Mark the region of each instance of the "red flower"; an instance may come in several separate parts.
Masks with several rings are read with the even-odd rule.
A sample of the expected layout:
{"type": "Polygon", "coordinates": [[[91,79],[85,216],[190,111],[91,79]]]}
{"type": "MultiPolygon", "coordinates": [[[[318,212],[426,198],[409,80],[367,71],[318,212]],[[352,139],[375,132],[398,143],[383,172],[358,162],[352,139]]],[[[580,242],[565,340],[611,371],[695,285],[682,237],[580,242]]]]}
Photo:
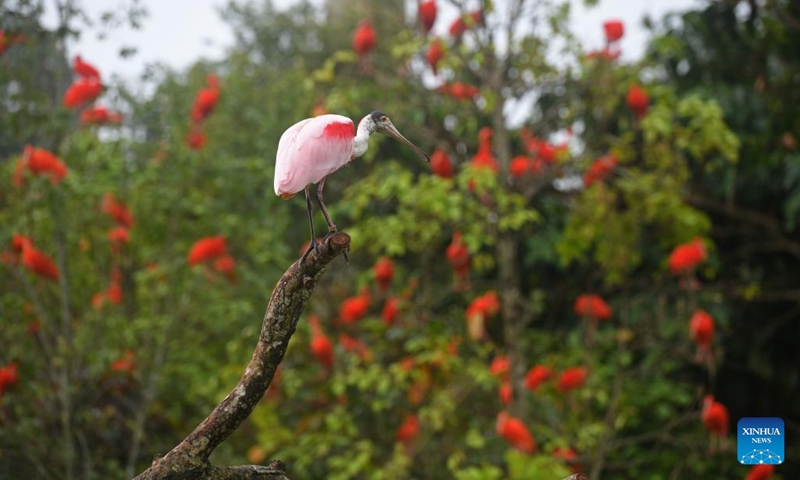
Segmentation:
{"type": "Polygon", "coordinates": [[[396,434],[396,440],[401,443],[407,446],[415,440],[420,431],[420,426],[418,416],[412,413],[408,413],[405,417],[402,424],[398,428],[396,434]]]}
{"type": "Polygon", "coordinates": [[[509,168],[511,175],[515,178],[520,178],[530,169],[531,165],[530,159],[527,156],[521,155],[515,157],[510,161],[509,168]]]}
{"type": "Polygon", "coordinates": [[[698,347],[702,349],[709,349],[713,338],[715,329],[714,320],[708,313],[699,309],[695,311],[690,320],[690,331],[692,338],[698,347]]]}
{"type": "Polygon", "coordinates": [[[136,366],[136,362],[133,350],[127,349],[124,355],[120,357],[115,360],[110,364],[109,369],[113,372],[132,373],[136,366]]]}
{"type": "Polygon", "coordinates": [[[375,47],[377,40],[377,35],[371,24],[368,20],[362,20],[359,26],[355,32],[352,39],[352,46],[354,51],[361,57],[362,57],[370,53],[375,47]]]}
{"type": "Polygon", "coordinates": [[[13,234],[11,242],[12,250],[17,253],[21,253],[26,246],[33,246],[33,242],[31,238],[24,235],[18,234],[13,234]]]}
{"type": "Polygon", "coordinates": [[[437,8],[435,0],[424,0],[419,7],[419,16],[423,31],[426,33],[430,32],[435,22],[437,15],[437,8]]]}
{"type": "Polygon", "coordinates": [[[340,306],[339,313],[342,322],[346,324],[354,323],[364,317],[367,313],[370,303],[370,298],[362,293],[358,296],[350,297],[344,300],[340,306]]]}
{"type": "Polygon", "coordinates": [[[464,279],[468,276],[470,267],[470,253],[466,245],[462,241],[462,234],[459,232],[455,232],[452,237],[451,243],[446,250],[446,256],[449,264],[459,278],[464,279]]]}
{"type": "Polygon", "coordinates": [[[47,150],[26,145],[24,149],[23,159],[28,169],[35,175],[49,175],[51,182],[55,185],[65,178],[68,172],[67,168],[61,159],[51,152],[47,150]]]}
{"type": "Polygon", "coordinates": [[[314,315],[310,315],[308,319],[311,327],[311,334],[310,349],[312,354],[319,363],[326,369],[331,369],[334,362],[334,354],[333,345],[331,341],[324,333],[321,328],[318,317],[314,315]]]}
{"type": "Polygon", "coordinates": [[[435,38],[430,44],[428,50],[426,54],[426,59],[432,70],[435,76],[437,73],[437,67],[439,62],[443,59],[445,55],[443,43],[439,38],[435,38]]]}
{"type": "Polygon", "coordinates": [[[58,280],[59,276],[59,271],[52,259],[44,253],[36,249],[30,244],[24,244],[22,250],[22,262],[23,266],[33,273],[47,279],[54,280],[58,280]]]}
{"type": "Polygon", "coordinates": [[[105,298],[111,303],[118,305],[122,303],[123,297],[121,286],[118,280],[112,280],[107,289],[105,293],[105,298]]]}
{"type": "Polygon", "coordinates": [[[129,230],[123,226],[118,226],[108,231],[107,236],[110,241],[114,244],[120,245],[128,243],[130,238],[129,230]]]}
{"type": "Polygon", "coordinates": [[[467,326],[471,339],[478,340],[485,336],[485,331],[484,327],[485,321],[498,313],[500,309],[500,305],[496,292],[490,291],[485,294],[476,298],[471,302],[466,311],[467,326]]]}
{"type": "Polygon", "coordinates": [[[460,40],[466,30],[466,25],[464,20],[461,16],[452,22],[448,30],[450,35],[456,40],[460,40]]]}
{"type": "Polygon", "coordinates": [[[603,26],[607,43],[611,43],[615,42],[619,40],[623,37],[624,33],[624,25],[621,21],[617,20],[610,20],[603,23],[603,26]]]}
{"type": "Polygon", "coordinates": [[[454,175],[454,171],[452,163],[447,153],[438,147],[437,146],[431,156],[431,170],[436,175],[443,178],[450,178],[454,175]]]}
{"type": "Polygon", "coordinates": [[[390,287],[394,274],[394,267],[390,258],[383,256],[375,264],[373,268],[373,273],[375,280],[378,284],[380,290],[385,291],[390,287]]]}
{"type": "Polygon", "coordinates": [[[566,448],[556,447],[553,451],[553,456],[563,460],[569,465],[571,470],[573,474],[580,473],[582,469],[581,466],[576,463],[578,456],[577,452],[571,448],[566,448]]]}
{"type": "Polygon", "coordinates": [[[575,303],[574,308],[577,315],[594,319],[603,320],[611,319],[612,311],[610,307],[599,295],[593,294],[583,294],[578,296],[575,303]]]}
{"type": "Polygon", "coordinates": [[[676,275],[689,272],[702,262],[707,259],[707,253],[702,239],[698,237],[694,239],[690,242],[678,245],[671,253],[668,261],[671,272],[676,275]]]}
{"type": "Polygon", "coordinates": [[[92,65],[83,61],[80,55],[76,55],[73,65],[73,71],[78,75],[86,79],[93,79],[99,82],[100,80],[100,74],[98,70],[92,65]]]}
{"type": "Polygon", "coordinates": [[[227,253],[227,248],[225,236],[212,236],[202,238],[194,243],[189,252],[188,257],[188,262],[190,266],[209,261],[214,260],[227,253]]]}
{"type": "Polygon", "coordinates": [[[767,480],[771,478],[775,471],[775,465],[767,464],[760,464],[752,466],[744,480],[767,480]]]}
{"type": "Polygon", "coordinates": [[[561,393],[582,387],[584,385],[588,372],[587,367],[572,367],[563,371],[559,376],[557,382],[556,390],[561,393]]]}
{"type": "Polygon", "coordinates": [[[475,86],[461,81],[457,81],[449,84],[444,84],[441,88],[442,92],[449,95],[457,100],[470,100],[479,94],[479,89],[475,86]]]}
{"type": "Polygon", "coordinates": [[[102,212],[108,215],[119,225],[130,228],[134,225],[134,221],[128,207],[123,203],[117,200],[116,196],[111,192],[106,192],[103,197],[101,207],[102,212]]]}
{"type": "Polygon", "coordinates": [[[496,315],[501,310],[496,291],[491,290],[483,295],[475,298],[470,304],[467,309],[467,317],[476,314],[480,314],[489,317],[496,315]]]}
{"type": "Polygon", "coordinates": [[[382,310],[381,316],[385,324],[388,326],[392,325],[395,321],[397,317],[398,313],[398,300],[393,297],[387,299],[382,310]]]}
{"type": "Polygon", "coordinates": [[[646,91],[636,84],[632,84],[630,87],[626,97],[626,102],[629,108],[637,118],[641,118],[647,111],[649,103],[649,97],[646,91]]]}
{"type": "Polygon", "coordinates": [[[701,415],[702,421],[705,427],[711,432],[712,436],[721,437],[723,438],[727,436],[729,425],[729,414],[727,408],[719,402],[716,402],[713,395],[705,395],[704,400],[703,407],[701,415]]]}
{"type": "Polygon", "coordinates": [[[510,366],[510,362],[509,358],[505,355],[499,355],[494,358],[490,365],[489,369],[491,374],[501,379],[507,378],[509,372],[510,366]]]}
{"type": "Polygon", "coordinates": [[[553,372],[551,368],[541,365],[535,365],[527,372],[525,379],[525,387],[530,390],[533,391],[537,390],[541,384],[553,377],[553,372]]]}
{"type": "Polygon", "coordinates": [[[506,379],[501,384],[498,391],[498,395],[500,400],[502,404],[506,405],[510,404],[513,398],[513,389],[510,381],[506,379]]]}
{"type": "Polygon", "coordinates": [[[606,178],[613,172],[617,165],[617,158],[613,155],[610,155],[602,157],[595,160],[584,175],[583,180],[585,186],[588,187],[595,182],[602,181],[606,178]]]}
{"type": "Polygon", "coordinates": [[[502,411],[497,415],[496,430],[497,434],[512,446],[520,452],[529,454],[536,451],[536,443],[528,428],[524,425],[522,421],[516,418],[509,416],[507,412],[502,411]]]}
{"type": "Polygon", "coordinates": [[[207,76],[207,87],[200,90],[195,98],[191,112],[191,117],[192,121],[198,124],[202,122],[211,114],[218,102],[220,93],[218,77],[212,73],[207,76]]]}
{"type": "Polygon", "coordinates": [[[339,343],[346,352],[354,352],[363,360],[367,360],[371,357],[371,353],[364,342],[356,338],[342,332],[339,337],[339,343]]]}
{"type": "Polygon", "coordinates": [[[14,362],[12,362],[7,365],[3,367],[0,367],[0,398],[2,397],[4,392],[15,385],[18,381],[18,377],[17,364],[14,362]]]}
{"type": "Polygon", "coordinates": [[[206,142],[206,137],[204,133],[199,130],[194,129],[186,136],[186,143],[190,149],[198,151],[203,149],[206,142]]]}
{"type": "Polygon", "coordinates": [[[492,155],[491,150],[491,145],[493,132],[491,127],[483,127],[479,132],[479,146],[477,152],[471,161],[471,167],[476,168],[488,168],[497,173],[499,169],[499,165],[492,155]]]}
{"type": "Polygon", "coordinates": [[[94,100],[102,93],[103,88],[101,83],[96,78],[83,78],[73,83],[67,90],[64,95],[63,102],[67,108],[74,108],[94,100]]]}
{"type": "Polygon", "coordinates": [[[95,106],[82,110],[80,115],[81,125],[95,125],[116,124],[120,124],[122,120],[121,114],[114,112],[109,112],[107,108],[102,106],[95,106]]]}
{"type": "MultiPolygon", "coordinates": [[[[457,41],[461,39],[467,28],[467,21],[465,21],[465,17],[459,17],[450,24],[449,31],[450,35],[457,41]]],[[[469,23],[476,25],[481,25],[483,22],[483,11],[477,10],[468,14],[466,18],[469,18],[469,23]]]]}

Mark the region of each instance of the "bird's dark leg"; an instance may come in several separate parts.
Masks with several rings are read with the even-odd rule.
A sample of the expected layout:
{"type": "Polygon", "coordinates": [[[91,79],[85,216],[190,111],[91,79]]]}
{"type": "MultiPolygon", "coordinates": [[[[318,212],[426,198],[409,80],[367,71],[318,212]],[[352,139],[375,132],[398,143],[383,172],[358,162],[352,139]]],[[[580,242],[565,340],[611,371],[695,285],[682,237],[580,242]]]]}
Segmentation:
{"type": "Polygon", "coordinates": [[[324,185],[326,178],[324,178],[317,184],[316,193],[316,197],[319,205],[327,222],[329,230],[326,237],[333,233],[337,231],[337,227],[333,222],[330,216],[324,203],[323,194],[324,185]]]}
{"type": "Polygon", "coordinates": [[[314,250],[316,251],[318,244],[317,240],[314,226],[313,211],[313,206],[310,193],[309,186],[305,186],[305,195],[310,224],[311,238],[308,249],[305,252],[301,258],[300,262],[302,263],[306,258],[311,251],[314,250]]]}
{"type": "MultiPolygon", "coordinates": [[[[324,203],[323,194],[324,185],[326,177],[317,184],[316,195],[317,200],[320,207],[327,222],[329,231],[325,237],[326,239],[333,233],[337,231],[337,227],[333,222],[330,216],[324,203]]],[[[349,259],[348,252],[345,250],[343,254],[345,261],[349,263],[349,259]]]]}

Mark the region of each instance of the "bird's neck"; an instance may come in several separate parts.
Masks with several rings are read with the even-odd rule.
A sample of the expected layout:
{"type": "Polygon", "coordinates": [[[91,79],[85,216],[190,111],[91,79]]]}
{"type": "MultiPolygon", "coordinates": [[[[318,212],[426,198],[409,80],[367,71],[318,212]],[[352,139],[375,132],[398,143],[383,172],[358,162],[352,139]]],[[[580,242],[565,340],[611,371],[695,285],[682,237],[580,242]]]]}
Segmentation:
{"type": "Polygon", "coordinates": [[[367,151],[369,143],[369,138],[374,132],[373,125],[368,116],[359,122],[355,138],[353,144],[353,150],[351,158],[356,158],[362,156],[367,151]]]}

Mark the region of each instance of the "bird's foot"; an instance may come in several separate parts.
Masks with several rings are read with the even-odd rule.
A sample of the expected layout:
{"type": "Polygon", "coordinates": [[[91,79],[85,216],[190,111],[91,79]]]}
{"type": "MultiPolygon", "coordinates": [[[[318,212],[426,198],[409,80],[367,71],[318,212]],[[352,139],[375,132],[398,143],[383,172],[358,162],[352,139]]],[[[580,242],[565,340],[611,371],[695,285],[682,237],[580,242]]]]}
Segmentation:
{"type": "Polygon", "coordinates": [[[322,243],[318,241],[313,237],[308,247],[300,259],[301,265],[306,259],[312,250],[319,255],[321,253],[321,249],[322,243]]]}
{"type": "Polygon", "coordinates": [[[338,232],[338,230],[336,226],[334,224],[333,226],[329,226],[328,231],[328,232],[323,239],[323,242],[327,240],[332,234],[338,232]]]}

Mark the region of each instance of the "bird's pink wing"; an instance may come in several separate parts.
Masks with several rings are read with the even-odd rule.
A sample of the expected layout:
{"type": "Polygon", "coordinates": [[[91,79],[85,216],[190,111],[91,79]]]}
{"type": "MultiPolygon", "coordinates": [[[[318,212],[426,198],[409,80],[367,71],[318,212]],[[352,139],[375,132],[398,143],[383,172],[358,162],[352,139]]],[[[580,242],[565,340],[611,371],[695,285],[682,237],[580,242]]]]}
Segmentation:
{"type": "Polygon", "coordinates": [[[328,114],[301,121],[289,128],[280,139],[277,153],[275,175],[275,195],[292,195],[301,191],[309,184],[315,184],[351,160],[355,132],[353,122],[347,117],[328,114]]]}

